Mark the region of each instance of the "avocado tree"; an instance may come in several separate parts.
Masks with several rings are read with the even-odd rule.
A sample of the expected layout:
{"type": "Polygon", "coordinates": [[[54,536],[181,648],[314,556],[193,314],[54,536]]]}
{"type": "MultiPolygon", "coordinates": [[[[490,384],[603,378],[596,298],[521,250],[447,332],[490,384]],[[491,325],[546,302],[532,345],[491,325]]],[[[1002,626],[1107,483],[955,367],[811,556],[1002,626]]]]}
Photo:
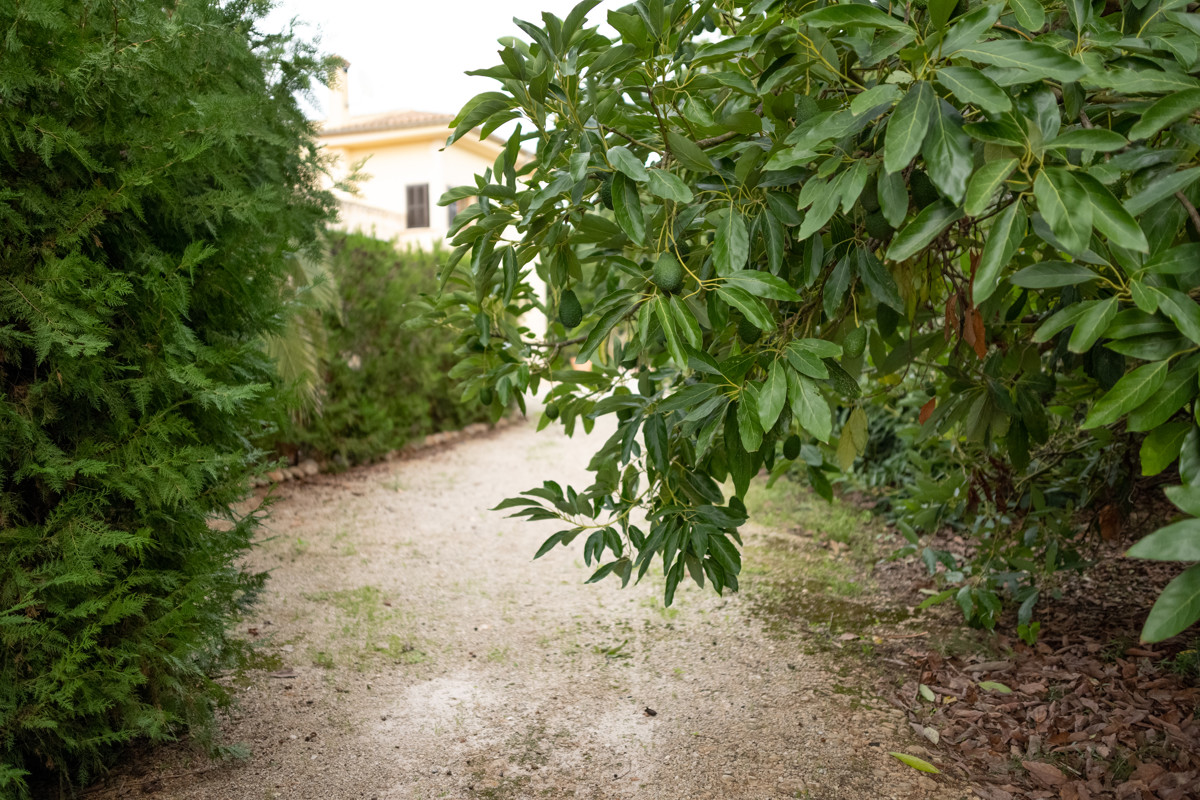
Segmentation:
{"type": "MultiPolygon", "coordinates": [[[[544,13],[541,24],[515,21],[529,39],[501,39],[500,65],[475,72],[500,84],[468,102],[455,121],[452,140],[520,119],[522,126],[491,170],[441,200],[477,199],[456,218],[440,313],[461,331],[464,390],[501,407],[549,382],[546,418],[572,430],[613,414],[617,427],[592,460],[593,484],[576,488],[549,482],[499,505],[531,519],[564,521],[539,552],[580,539],[595,580],[664,571],[667,604],[685,576],[720,591],[737,588],[744,492],[759,470],[800,471],[826,496],[838,471],[852,468],[870,438],[867,409],[915,388],[927,394],[919,416],[923,435],[963,454],[964,472],[952,489],[998,514],[975,534],[988,568],[952,571],[947,591],[976,623],[992,626],[1005,600],[1017,601],[1025,625],[1039,597],[1038,576],[1066,563],[1059,540],[1034,519],[1073,513],[1041,492],[1037,480],[1060,456],[1049,450],[1062,430],[1103,450],[1136,446],[1146,475],[1178,465],[1178,482],[1166,494],[1188,516],[1138,542],[1129,555],[1188,562],[1200,555],[1200,402],[1200,212],[1200,17],[1186,0],[842,2],[771,0],[641,0],[607,16],[614,39],[585,22],[597,0],[585,0],[563,20],[544,13]],[[522,328],[521,316],[535,307],[557,321],[543,339],[522,328]],[[549,287],[544,299],[531,288],[534,271],[549,287]]],[[[1171,637],[1200,617],[1200,566],[1191,566],[1166,587],[1145,624],[1146,640],[1171,637]]],[[[925,548],[931,567],[943,556],[925,548]]]]}

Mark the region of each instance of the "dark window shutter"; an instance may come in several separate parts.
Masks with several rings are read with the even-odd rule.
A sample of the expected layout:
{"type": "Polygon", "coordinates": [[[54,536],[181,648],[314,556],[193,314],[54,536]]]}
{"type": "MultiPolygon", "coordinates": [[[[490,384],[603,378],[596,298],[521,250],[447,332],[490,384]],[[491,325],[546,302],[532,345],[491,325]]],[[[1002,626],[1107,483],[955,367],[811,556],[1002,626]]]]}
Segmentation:
{"type": "Polygon", "coordinates": [[[407,228],[425,228],[429,226],[428,184],[406,186],[407,228]]]}

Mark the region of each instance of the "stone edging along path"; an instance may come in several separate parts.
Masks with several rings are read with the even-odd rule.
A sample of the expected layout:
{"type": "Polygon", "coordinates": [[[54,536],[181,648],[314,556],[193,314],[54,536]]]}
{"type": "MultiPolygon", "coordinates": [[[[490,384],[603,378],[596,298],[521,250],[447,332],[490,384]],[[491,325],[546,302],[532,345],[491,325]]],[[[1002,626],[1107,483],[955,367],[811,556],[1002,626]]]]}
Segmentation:
{"type": "MultiPolygon", "coordinates": [[[[402,448],[393,450],[374,460],[358,466],[364,466],[371,463],[389,462],[409,457],[415,454],[491,433],[525,421],[527,417],[516,411],[508,415],[503,416],[493,424],[480,422],[470,424],[461,429],[432,433],[408,443],[402,448]]],[[[337,468],[331,460],[319,460],[308,458],[295,465],[269,471],[250,480],[250,487],[256,488],[313,477],[319,474],[346,470],[347,466],[343,465],[337,468]]]]}

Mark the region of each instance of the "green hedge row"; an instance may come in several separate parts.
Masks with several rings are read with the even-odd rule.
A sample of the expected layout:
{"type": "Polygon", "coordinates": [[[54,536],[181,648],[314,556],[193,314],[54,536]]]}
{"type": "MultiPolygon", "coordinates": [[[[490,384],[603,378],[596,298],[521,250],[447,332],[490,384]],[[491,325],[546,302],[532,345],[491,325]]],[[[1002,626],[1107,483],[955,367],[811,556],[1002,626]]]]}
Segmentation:
{"type": "Polygon", "coordinates": [[[488,418],[488,408],[474,400],[464,403],[449,372],[456,362],[454,337],[440,330],[414,324],[425,309],[421,296],[437,290],[437,276],[447,254],[442,251],[398,250],[394,244],[359,234],[331,233],[329,266],[340,296],[340,307],[323,313],[326,356],[322,372],[320,409],[302,416],[281,415],[266,445],[285,457],[329,459],[342,466],[369,462],[427,433],[459,428],[488,418]]]}
{"type": "Polygon", "coordinates": [[[264,4],[207,0],[168,4],[73,0],[0,3],[5,45],[0,51],[0,798],[42,796],[93,780],[121,746],[134,739],[164,740],[211,729],[214,708],[229,699],[210,676],[228,662],[227,622],[259,589],[263,579],[236,566],[253,536],[257,520],[234,512],[257,456],[246,437],[269,412],[274,369],[263,352],[263,335],[280,329],[290,253],[312,247],[333,210],[333,198],[318,186],[322,167],[309,124],[294,98],[329,67],[289,36],[262,37],[253,28],[264,4]]]}

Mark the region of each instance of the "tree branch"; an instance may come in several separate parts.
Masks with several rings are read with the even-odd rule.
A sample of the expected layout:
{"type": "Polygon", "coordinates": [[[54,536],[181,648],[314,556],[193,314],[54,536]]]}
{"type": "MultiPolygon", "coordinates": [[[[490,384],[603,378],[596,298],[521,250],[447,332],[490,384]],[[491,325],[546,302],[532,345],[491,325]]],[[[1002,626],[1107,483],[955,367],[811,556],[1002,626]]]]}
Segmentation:
{"type": "Polygon", "coordinates": [[[1183,193],[1181,190],[1174,194],[1187,211],[1197,232],[1200,233],[1200,213],[1197,209],[1183,193]]]}

